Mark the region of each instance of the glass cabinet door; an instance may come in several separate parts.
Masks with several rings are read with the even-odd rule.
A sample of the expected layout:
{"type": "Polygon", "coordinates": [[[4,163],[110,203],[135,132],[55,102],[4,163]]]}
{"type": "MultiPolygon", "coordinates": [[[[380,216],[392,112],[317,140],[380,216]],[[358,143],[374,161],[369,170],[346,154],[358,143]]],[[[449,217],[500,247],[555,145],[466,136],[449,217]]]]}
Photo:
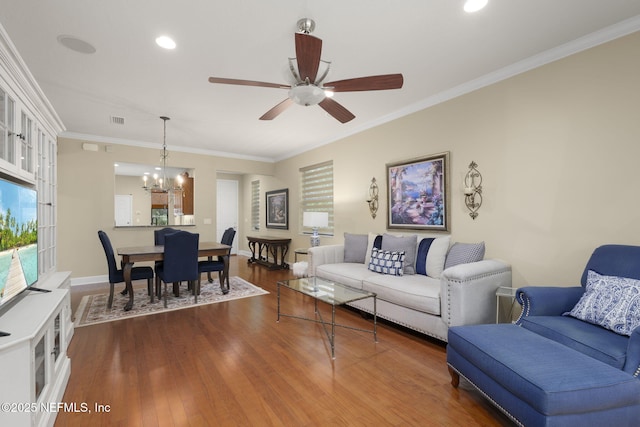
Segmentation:
{"type": "Polygon", "coordinates": [[[35,397],[36,401],[37,401],[44,388],[46,381],[46,370],[45,347],[45,335],[43,335],[38,342],[35,347],[35,397]]]}
{"type": "Polygon", "coordinates": [[[58,360],[58,357],[60,353],[61,341],[61,327],[60,318],[61,314],[60,313],[55,317],[54,324],[54,346],[52,350],[52,353],[54,357],[54,362],[58,360]]]}

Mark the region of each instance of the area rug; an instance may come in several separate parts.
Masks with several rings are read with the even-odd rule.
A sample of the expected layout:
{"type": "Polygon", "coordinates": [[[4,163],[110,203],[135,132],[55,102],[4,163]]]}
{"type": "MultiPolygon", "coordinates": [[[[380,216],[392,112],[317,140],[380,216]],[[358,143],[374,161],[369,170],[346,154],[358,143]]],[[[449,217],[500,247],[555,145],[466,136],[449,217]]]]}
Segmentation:
{"type": "Polygon", "coordinates": [[[234,275],[230,279],[230,291],[225,296],[221,291],[218,278],[211,283],[204,279],[201,285],[201,293],[198,297],[198,303],[194,304],[194,297],[187,289],[186,284],[181,285],[180,297],[174,297],[172,290],[172,284],[168,285],[167,289],[169,293],[167,309],[164,305],[163,300],[154,299],[154,303],[150,303],[146,287],[134,289],[134,307],[129,311],[124,311],[123,308],[129,298],[120,294],[117,286],[115,291],[113,304],[111,309],[107,309],[108,293],[84,296],[81,301],[76,312],[74,324],[75,328],[140,316],[150,315],[168,311],[176,310],[198,306],[267,294],[270,293],[234,275]]]}

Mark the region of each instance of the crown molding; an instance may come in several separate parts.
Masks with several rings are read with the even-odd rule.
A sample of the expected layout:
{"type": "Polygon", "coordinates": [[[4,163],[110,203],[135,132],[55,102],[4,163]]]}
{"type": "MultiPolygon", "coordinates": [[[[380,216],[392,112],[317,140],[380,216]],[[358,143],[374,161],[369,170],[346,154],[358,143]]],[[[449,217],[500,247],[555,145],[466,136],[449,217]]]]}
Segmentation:
{"type": "MultiPolygon", "coordinates": [[[[121,145],[144,148],[159,149],[158,143],[154,143],[132,140],[101,136],[96,135],[65,131],[60,134],[59,137],[85,141],[102,143],[106,144],[121,145]]],[[[274,159],[270,158],[237,154],[235,153],[211,150],[198,149],[187,147],[167,145],[167,149],[171,151],[213,156],[227,158],[274,163],[274,159]]]]}
{"type": "Polygon", "coordinates": [[[619,38],[640,31],[640,14],[621,22],[597,31],[500,69],[412,104],[395,112],[353,128],[337,137],[290,153],[285,157],[277,158],[278,162],[362,132],[383,124],[431,107],[526,72],[619,38]]]}

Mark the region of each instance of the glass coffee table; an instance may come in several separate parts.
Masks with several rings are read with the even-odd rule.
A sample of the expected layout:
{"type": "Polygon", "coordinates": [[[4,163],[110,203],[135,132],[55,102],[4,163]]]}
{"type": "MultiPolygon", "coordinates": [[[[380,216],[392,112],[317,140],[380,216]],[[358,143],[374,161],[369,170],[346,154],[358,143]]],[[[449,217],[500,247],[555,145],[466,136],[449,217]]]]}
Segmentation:
{"type": "Polygon", "coordinates": [[[332,359],[335,359],[335,326],[370,333],[374,335],[374,342],[377,342],[377,327],[376,294],[371,292],[355,289],[342,284],[315,277],[310,277],[281,281],[277,282],[277,320],[279,323],[281,317],[288,317],[311,321],[322,324],[331,346],[331,353],[332,359]],[[344,325],[336,323],[336,307],[342,305],[366,298],[373,298],[373,329],[371,330],[344,325]],[[314,308],[316,319],[281,313],[280,308],[280,293],[281,287],[287,288],[311,297],[314,299],[314,308]],[[331,322],[325,322],[318,308],[318,300],[330,305],[332,309],[331,322]],[[327,330],[330,325],[331,331],[327,330]]]}

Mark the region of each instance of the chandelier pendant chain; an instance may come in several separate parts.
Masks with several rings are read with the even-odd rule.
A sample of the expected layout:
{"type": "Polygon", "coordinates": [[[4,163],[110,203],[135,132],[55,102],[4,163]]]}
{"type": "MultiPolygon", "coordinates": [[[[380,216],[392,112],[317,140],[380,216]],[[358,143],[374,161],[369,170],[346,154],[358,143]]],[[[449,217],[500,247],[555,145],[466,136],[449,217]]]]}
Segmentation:
{"type": "Polygon", "coordinates": [[[166,122],[171,119],[165,115],[160,117],[163,121],[164,126],[163,133],[163,149],[161,154],[162,172],[163,176],[162,181],[162,187],[163,192],[169,188],[167,185],[166,168],[167,159],[169,154],[168,153],[166,143],[166,122]]]}

